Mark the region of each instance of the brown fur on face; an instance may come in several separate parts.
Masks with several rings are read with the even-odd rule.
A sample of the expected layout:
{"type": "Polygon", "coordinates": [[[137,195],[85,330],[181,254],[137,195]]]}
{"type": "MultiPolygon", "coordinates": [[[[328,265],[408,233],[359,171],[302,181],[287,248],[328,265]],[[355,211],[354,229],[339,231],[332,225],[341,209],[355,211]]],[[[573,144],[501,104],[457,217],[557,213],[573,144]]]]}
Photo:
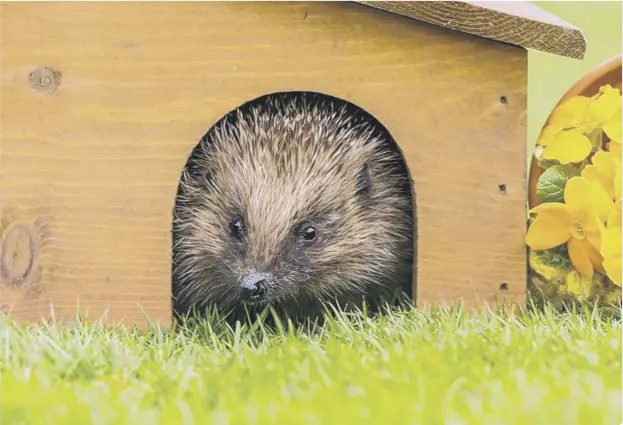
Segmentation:
{"type": "Polygon", "coordinates": [[[413,231],[410,186],[401,156],[390,137],[378,122],[355,106],[328,96],[303,92],[269,94],[242,106],[218,122],[201,140],[182,175],[175,211],[174,231],[174,309],[186,311],[191,305],[204,308],[211,304],[227,311],[244,306],[287,305],[304,310],[308,303],[331,299],[350,300],[362,297],[390,296],[397,291],[410,292],[413,231]],[[265,297],[259,302],[243,301],[241,285],[248,276],[261,276],[266,288],[265,297]],[[305,240],[302,233],[312,225],[317,237],[312,241],[305,240]],[[241,226],[245,229],[237,235],[235,226],[241,226]]]}

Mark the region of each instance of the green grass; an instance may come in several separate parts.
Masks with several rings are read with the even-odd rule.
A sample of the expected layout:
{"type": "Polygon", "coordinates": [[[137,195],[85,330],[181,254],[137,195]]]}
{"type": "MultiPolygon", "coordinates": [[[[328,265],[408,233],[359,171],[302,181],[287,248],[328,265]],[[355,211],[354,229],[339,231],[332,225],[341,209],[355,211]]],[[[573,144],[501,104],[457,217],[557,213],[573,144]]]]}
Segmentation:
{"type": "Polygon", "coordinates": [[[469,316],[458,311],[399,312],[381,318],[343,317],[315,331],[274,331],[201,327],[199,332],[176,332],[156,327],[148,333],[86,324],[71,326],[25,326],[0,318],[0,421],[3,425],[26,424],[225,424],[425,424],[618,425],[622,421],[621,317],[610,318],[596,309],[585,308],[575,313],[527,313],[514,317],[492,314],[469,316]]]}

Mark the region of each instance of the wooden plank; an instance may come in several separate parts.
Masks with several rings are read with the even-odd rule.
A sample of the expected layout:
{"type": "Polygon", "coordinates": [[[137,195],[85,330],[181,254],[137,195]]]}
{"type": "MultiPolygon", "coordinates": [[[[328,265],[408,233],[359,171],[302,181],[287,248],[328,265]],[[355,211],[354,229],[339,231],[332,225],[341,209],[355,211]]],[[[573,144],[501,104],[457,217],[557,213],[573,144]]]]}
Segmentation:
{"type": "Polygon", "coordinates": [[[526,52],[522,49],[412,21],[348,3],[190,2],[21,2],[2,4],[0,63],[0,197],[3,270],[0,285],[0,306],[20,320],[33,320],[54,313],[57,318],[71,319],[78,310],[95,319],[108,310],[107,322],[144,323],[143,310],[156,321],[170,320],[170,233],[173,203],[180,171],[199,137],[225,113],[246,101],[271,91],[312,90],[347,99],[365,108],[387,126],[402,147],[417,187],[419,228],[418,305],[465,300],[467,306],[496,301],[500,295],[522,304],[525,296],[525,161],[526,52]],[[508,291],[497,290],[502,282],[508,284],[508,291]]]}
{"type": "Polygon", "coordinates": [[[534,49],[570,58],[583,59],[587,48],[586,38],[581,30],[550,13],[527,1],[378,1],[357,1],[357,3],[450,29],[530,49],[534,49]]]}

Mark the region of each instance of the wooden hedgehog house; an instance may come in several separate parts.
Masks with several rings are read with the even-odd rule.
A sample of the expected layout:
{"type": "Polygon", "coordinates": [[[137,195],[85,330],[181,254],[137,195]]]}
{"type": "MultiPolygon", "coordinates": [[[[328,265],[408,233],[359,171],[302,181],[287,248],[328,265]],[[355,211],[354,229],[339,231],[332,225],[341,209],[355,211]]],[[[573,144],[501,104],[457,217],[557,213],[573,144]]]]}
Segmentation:
{"type": "Polygon", "coordinates": [[[201,136],[220,118],[243,103],[271,92],[313,91],[344,99],[362,108],[382,122],[400,146],[416,192],[417,254],[414,263],[417,306],[462,302],[465,307],[504,302],[524,304],[526,294],[526,93],[528,48],[581,60],[587,44],[581,31],[529,3],[445,2],[295,2],[217,2],[125,3],[25,2],[0,4],[1,47],[0,52],[0,230],[1,234],[0,309],[18,320],[32,321],[48,317],[71,320],[78,313],[107,321],[144,325],[146,316],[166,324],[171,318],[171,238],[172,210],[182,169],[201,136]]]}

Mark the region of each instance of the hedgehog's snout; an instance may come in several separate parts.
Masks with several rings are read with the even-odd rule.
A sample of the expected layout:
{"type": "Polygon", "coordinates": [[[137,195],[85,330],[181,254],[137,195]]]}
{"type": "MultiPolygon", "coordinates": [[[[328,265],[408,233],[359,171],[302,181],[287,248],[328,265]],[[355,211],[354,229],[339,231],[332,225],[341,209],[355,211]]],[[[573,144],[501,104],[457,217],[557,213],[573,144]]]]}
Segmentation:
{"type": "Polygon", "coordinates": [[[261,273],[253,271],[242,276],[239,280],[241,290],[241,294],[244,301],[255,302],[260,302],[265,298],[269,288],[270,283],[274,277],[269,273],[261,273]]]}

